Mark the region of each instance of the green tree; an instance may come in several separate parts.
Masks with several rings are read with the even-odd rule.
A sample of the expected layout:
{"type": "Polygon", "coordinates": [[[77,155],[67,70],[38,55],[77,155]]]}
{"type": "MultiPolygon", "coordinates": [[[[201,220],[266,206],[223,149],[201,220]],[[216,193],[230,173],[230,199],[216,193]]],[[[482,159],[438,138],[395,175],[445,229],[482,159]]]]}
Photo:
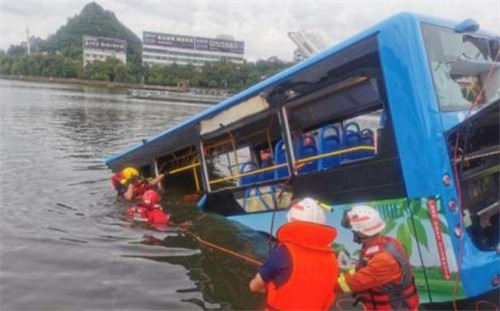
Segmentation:
{"type": "Polygon", "coordinates": [[[67,57],[80,58],[82,53],[82,44],[83,36],[109,37],[126,40],[126,50],[128,61],[137,64],[141,64],[141,41],[136,35],[119,21],[113,12],[105,10],[94,1],[85,5],[80,14],[69,18],[66,24],[59,29],[56,33],[48,37],[41,47],[43,51],[52,52],[58,51],[67,57]]]}
{"type": "Polygon", "coordinates": [[[18,56],[23,55],[27,53],[27,49],[25,47],[18,45],[11,45],[8,49],[7,51],[8,55],[14,56],[18,56]]]}
{"type": "Polygon", "coordinates": [[[86,65],[84,71],[83,78],[87,79],[104,81],[117,82],[129,82],[129,77],[127,67],[119,60],[115,58],[109,57],[104,61],[95,61],[86,65]]]}

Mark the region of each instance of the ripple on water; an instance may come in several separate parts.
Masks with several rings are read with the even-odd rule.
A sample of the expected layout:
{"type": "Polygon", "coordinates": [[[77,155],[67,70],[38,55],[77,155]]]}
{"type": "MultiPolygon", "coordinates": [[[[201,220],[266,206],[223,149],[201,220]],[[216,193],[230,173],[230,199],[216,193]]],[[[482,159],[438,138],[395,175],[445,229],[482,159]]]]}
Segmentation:
{"type": "MultiPolygon", "coordinates": [[[[170,104],[129,99],[123,94],[80,86],[20,82],[0,80],[0,91],[2,95],[0,121],[0,169],[2,176],[0,187],[1,200],[0,235],[0,310],[103,310],[108,309],[135,310],[253,309],[262,299],[247,292],[247,282],[255,272],[254,267],[200,246],[175,228],[162,232],[131,226],[124,221],[127,206],[117,199],[111,188],[110,173],[102,163],[103,159],[203,110],[207,106],[170,104]]],[[[197,229],[213,241],[224,243],[237,250],[250,250],[259,240],[258,236],[240,240],[236,228],[221,218],[209,219],[197,229]]],[[[197,212],[192,207],[175,204],[169,208],[175,219],[185,220],[197,212]]]]}

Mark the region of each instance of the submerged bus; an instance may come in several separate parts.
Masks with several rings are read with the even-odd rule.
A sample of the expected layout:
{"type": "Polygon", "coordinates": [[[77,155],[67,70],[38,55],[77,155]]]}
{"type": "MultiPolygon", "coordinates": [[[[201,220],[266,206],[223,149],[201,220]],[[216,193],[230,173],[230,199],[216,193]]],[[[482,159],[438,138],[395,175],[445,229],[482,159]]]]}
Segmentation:
{"type": "Polygon", "coordinates": [[[430,303],[475,297],[500,289],[499,209],[499,172],[500,40],[498,36],[481,30],[473,20],[458,23],[402,12],[319,54],[263,81],[130,149],[106,159],[106,163],[114,172],[131,165],[139,167],[145,177],[168,171],[167,183],[176,184],[203,195],[198,205],[206,211],[220,214],[258,231],[273,234],[286,220],[286,208],[293,197],[309,196],[334,207],[334,212],[328,214],[328,224],[338,228],[339,236],[334,245],[342,269],[348,269],[356,264],[360,247],[352,241],[352,233],[340,227],[343,209],[362,202],[377,208],[387,223],[384,233],[398,239],[406,249],[414,270],[421,301],[430,303]]]}

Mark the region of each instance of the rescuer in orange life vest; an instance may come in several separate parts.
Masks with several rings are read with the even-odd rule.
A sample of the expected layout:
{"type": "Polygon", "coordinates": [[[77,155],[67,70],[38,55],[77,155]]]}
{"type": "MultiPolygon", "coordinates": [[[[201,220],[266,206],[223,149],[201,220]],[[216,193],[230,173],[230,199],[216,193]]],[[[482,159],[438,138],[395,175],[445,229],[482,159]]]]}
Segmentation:
{"type": "Polygon", "coordinates": [[[367,310],[418,310],[419,298],[415,284],[413,272],[408,258],[401,244],[395,239],[380,234],[385,227],[385,223],[382,219],[378,211],[368,206],[357,206],[345,211],[341,226],[352,229],[355,241],[362,244],[359,261],[355,271],[339,275],[337,291],[348,293],[354,293],[358,301],[362,302],[367,310]]]}
{"type": "Polygon", "coordinates": [[[336,257],[330,245],[337,236],[336,229],[325,225],[326,218],[323,210],[316,201],[310,198],[305,198],[292,205],[288,213],[288,223],[282,226],[277,233],[278,244],[264,264],[259,268],[258,272],[249,285],[251,291],[267,293],[266,310],[328,310],[335,301],[335,290],[338,274],[338,265],[336,257]]]}
{"type": "Polygon", "coordinates": [[[153,186],[161,182],[164,177],[164,174],[159,174],[157,177],[146,182],[141,181],[139,177],[139,173],[137,169],[132,167],[128,167],[112,176],[112,183],[115,190],[117,191],[118,195],[122,196],[125,200],[130,201],[136,198],[139,198],[142,194],[153,186]]]}

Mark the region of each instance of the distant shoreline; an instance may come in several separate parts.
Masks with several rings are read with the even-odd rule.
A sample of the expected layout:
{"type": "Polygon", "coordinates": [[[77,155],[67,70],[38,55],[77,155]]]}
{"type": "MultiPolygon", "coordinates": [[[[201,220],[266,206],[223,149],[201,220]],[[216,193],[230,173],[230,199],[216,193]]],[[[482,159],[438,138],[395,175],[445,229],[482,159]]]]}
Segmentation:
{"type": "Polygon", "coordinates": [[[138,84],[119,82],[114,82],[82,79],[70,78],[50,77],[34,76],[18,75],[0,74],[0,79],[6,80],[25,81],[29,82],[50,83],[73,84],[84,85],[88,86],[101,87],[118,90],[125,92],[129,89],[133,88],[136,89],[153,89],[169,91],[175,91],[178,89],[176,87],[166,86],[150,85],[138,84]]]}

